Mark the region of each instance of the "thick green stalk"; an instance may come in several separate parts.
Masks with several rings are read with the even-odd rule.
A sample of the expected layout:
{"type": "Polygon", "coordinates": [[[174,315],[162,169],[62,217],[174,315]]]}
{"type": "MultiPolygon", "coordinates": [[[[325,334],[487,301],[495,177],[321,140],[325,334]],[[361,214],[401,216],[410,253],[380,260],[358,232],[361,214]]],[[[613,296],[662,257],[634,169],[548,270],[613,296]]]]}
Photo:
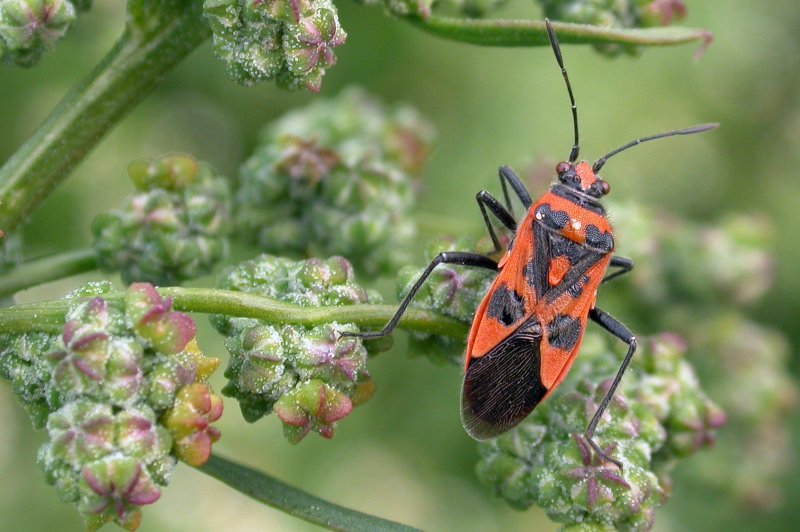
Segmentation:
{"type": "Polygon", "coordinates": [[[329,529],[346,531],[411,532],[417,529],[343,507],[318,498],[282,482],[268,475],[217,456],[213,456],[199,470],[217,479],[238,491],[288,514],[329,529]]]}
{"type": "MultiPolygon", "coordinates": [[[[479,45],[511,47],[524,46],[544,46],[549,44],[544,21],[489,19],[472,19],[431,16],[424,18],[413,15],[402,17],[415,26],[431,34],[452,40],[479,45]]],[[[615,28],[553,21],[552,25],[558,36],[558,40],[563,44],[587,44],[614,43],[631,45],[652,46],[677,45],[694,41],[701,41],[701,51],[712,41],[712,35],[708,30],[690,28],[672,27],[637,29],[615,28]]]]}
{"type": "MultiPolygon", "coordinates": [[[[256,295],[233,291],[205,288],[188,288],[174,287],[158,289],[161,295],[172,299],[174,308],[179,311],[223,314],[228,316],[256,318],[267,322],[306,325],[311,326],[334,322],[351,323],[370,329],[378,329],[387,323],[397,309],[395,305],[365,305],[314,307],[303,307],[256,295]]],[[[40,303],[22,305],[0,309],[0,333],[20,333],[36,331],[58,333],[63,326],[65,314],[70,302],[62,299],[40,303]]],[[[467,328],[463,323],[430,311],[411,309],[406,312],[398,327],[413,331],[462,338],[466,336],[467,328]]],[[[103,294],[104,299],[114,300],[124,298],[124,292],[103,294]]]]}
{"type": "Polygon", "coordinates": [[[97,269],[97,257],[95,251],[88,249],[56,254],[46,257],[25,262],[17,266],[6,274],[0,277],[0,298],[11,295],[22,290],[45,283],[97,269]]]}
{"type": "Polygon", "coordinates": [[[0,232],[12,232],[98,143],[106,133],[162,79],[165,73],[192,51],[211,34],[202,14],[202,0],[170,0],[159,2],[152,0],[133,1],[129,2],[128,23],[124,34],[102,61],[87,78],[67,94],[32,136],[0,169],[0,232]]]}

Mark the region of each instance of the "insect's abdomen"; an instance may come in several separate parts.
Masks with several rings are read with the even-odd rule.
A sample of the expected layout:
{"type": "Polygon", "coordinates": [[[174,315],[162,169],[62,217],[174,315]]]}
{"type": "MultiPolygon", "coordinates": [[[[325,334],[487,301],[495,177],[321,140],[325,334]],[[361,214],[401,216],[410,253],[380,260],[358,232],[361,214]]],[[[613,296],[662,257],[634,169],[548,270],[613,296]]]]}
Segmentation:
{"type": "Polygon", "coordinates": [[[542,331],[538,323],[534,319],[524,324],[513,334],[508,337],[483,356],[472,361],[467,370],[462,387],[462,421],[466,430],[473,438],[481,440],[497,436],[515,426],[527,416],[548,392],[540,380],[540,355],[539,348],[542,331]]]}

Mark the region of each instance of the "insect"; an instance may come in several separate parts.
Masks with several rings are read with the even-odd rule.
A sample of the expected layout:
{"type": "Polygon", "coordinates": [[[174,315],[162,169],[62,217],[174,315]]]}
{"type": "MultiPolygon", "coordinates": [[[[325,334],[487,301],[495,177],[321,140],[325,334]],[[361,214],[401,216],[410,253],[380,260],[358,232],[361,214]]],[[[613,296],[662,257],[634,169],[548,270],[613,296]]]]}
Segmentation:
{"type": "Polygon", "coordinates": [[[574,141],[568,160],[556,166],[557,177],[547,193],[534,202],[519,177],[505,165],[498,170],[506,205],[482,189],[475,197],[497,254],[502,247],[489,217],[489,212],[514,235],[502,259],[498,262],[488,256],[466,252],[444,252],[435,257],[412,287],[387,325],[380,332],[348,333],[366,339],[386,336],[392,332],[421,286],[439,264],[454,264],[488,269],[499,273],[476,311],[467,342],[461,400],[462,421],[467,433],[477,440],[492,438],[516,426],[563,381],[577,355],[589,319],[628,345],[628,350],[612,383],[585,430],[584,437],[601,458],[622,467],[621,463],[606,454],[593,439],[596,428],[636,350],[636,338],[629,329],[606,312],[595,306],[597,289],[600,285],[632,270],[633,261],[614,254],[614,236],[604,208],[599,200],[610,192],[610,185],[597,175],[608,159],[622,151],[647,141],[670,136],[694,134],[716,128],[719,124],[704,124],[636,139],[606,154],[591,165],[584,161],[576,163],[579,153],[577,106],[556,36],[550,22],[546,21],[547,33],[569,96],[573,122],[574,141]],[[519,223],[513,217],[508,186],[528,211],[519,223]]]}

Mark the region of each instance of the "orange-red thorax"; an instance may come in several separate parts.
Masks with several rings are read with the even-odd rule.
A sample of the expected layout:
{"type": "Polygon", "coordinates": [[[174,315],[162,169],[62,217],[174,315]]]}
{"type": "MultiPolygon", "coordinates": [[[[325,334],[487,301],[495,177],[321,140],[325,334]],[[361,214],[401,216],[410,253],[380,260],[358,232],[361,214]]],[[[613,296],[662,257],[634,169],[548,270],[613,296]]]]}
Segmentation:
{"type": "Polygon", "coordinates": [[[571,200],[556,194],[552,189],[545,194],[532,206],[527,215],[536,219],[541,219],[541,215],[536,212],[541,205],[547,205],[552,210],[565,212],[569,218],[566,224],[562,229],[556,230],[560,235],[577,244],[586,244],[586,231],[590,226],[594,226],[602,233],[611,233],[612,229],[608,221],[603,214],[589,210],[576,204],[571,200]]]}

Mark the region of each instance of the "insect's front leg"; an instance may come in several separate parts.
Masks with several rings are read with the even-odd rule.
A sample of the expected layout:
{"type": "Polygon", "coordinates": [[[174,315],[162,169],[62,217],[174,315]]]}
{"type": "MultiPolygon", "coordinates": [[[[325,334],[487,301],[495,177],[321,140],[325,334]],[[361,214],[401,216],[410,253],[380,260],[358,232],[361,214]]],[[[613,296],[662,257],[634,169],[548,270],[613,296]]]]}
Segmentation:
{"type": "Polygon", "coordinates": [[[494,247],[493,253],[498,253],[502,248],[500,244],[494,228],[489,218],[487,209],[494,214],[503,225],[512,232],[516,231],[517,224],[512,215],[498,200],[485,190],[481,190],[475,197],[481,211],[484,222],[486,226],[494,247]]]}
{"type": "Polygon", "coordinates": [[[612,383],[585,431],[584,436],[597,454],[605,460],[613,463],[622,468],[621,462],[610,457],[594,442],[593,437],[598,423],[611,400],[632,358],[637,346],[635,337],[629,329],[609,314],[597,307],[589,311],[589,317],[610,333],[628,344],[628,351],[612,383]]]}
{"type": "Polygon", "coordinates": [[[410,303],[425,281],[439,264],[454,264],[471,267],[477,267],[497,271],[497,262],[490,258],[479,254],[467,252],[442,252],[434,258],[402,301],[394,315],[381,331],[357,333],[353,332],[341,332],[342,336],[358,337],[364,339],[371,339],[385,337],[393,332],[410,303]]]}

